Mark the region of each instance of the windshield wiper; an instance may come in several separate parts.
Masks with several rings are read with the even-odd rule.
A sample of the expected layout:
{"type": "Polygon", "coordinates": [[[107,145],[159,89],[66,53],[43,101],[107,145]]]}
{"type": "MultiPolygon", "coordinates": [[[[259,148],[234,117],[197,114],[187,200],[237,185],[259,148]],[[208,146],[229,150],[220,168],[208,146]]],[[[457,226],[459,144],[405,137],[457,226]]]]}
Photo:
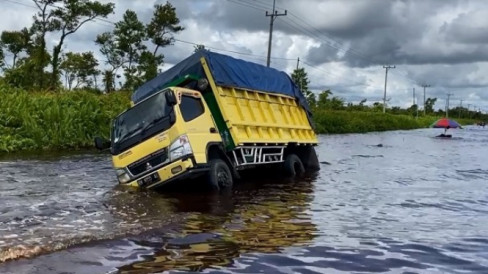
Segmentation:
{"type": "Polygon", "coordinates": [[[166,118],[168,116],[162,116],[154,119],[142,128],[141,133],[143,134],[145,131],[158,122],[166,118]]]}
{"type": "Polygon", "coordinates": [[[140,131],[142,128],[142,126],[140,126],[136,128],[132,130],[131,130],[122,136],[120,137],[118,142],[120,142],[140,131]]]}

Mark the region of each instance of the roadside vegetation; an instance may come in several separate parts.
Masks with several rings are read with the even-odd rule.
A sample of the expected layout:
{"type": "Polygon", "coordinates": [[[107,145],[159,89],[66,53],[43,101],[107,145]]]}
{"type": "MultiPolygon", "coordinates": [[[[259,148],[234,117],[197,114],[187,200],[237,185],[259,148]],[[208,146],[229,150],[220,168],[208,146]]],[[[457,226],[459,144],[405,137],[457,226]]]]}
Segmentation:
{"type": "MultiPolygon", "coordinates": [[[[375,102],[369,105],[365,98],[359,102],[348,102],[339,96],[334,96],[331,90],[325,90],[317,94],[312,92],[308,87],[309,83],[308,77],[304,68],[297,68],[291,75],[292,79],[300,88],[306,98],[309,105],[312,111],[316,129],[318,133],[327,134],[354,133],[362,133],[374,131],[403,130],[422,128],[428,127],[438,119],[447,115],[443,109],[434,110],[434,106],[438,98],[427,98],[425,104],[425,114],[423,108],[421,109],[415,104],[407,108],[393,107],[386,107],[386,113],[383,113],[383,104],[379,102],[375,102]]],[[[473,124],[479,121],[488,121],[488,115],[477,111],[470,110],[464,107],[459,106],[449,110],[449,117],[456,120],[463,125],[473,124]]]]}
{"type": "MultiPolygon", "coordinates": [[[[33,23],[18,29],[3,31],[0,35],[0,153],[28,150],[59,150],[92,148],[94,136],[109,137],[110,120],[129,106],[130,91],[157,75],[164,62],[163,48],[175,43],[174,35],[184,30],[173,6],[168,2],[154,6],[152,16],[145,25],[136,13],[128,8],[119,22],[111,22],[105,19],[116,10],[114,3],[105,3],[93,0],[32,0],[34,5],[33,23]],[[98,60],[93,52],[69,52],[69,36],[85,27],[88,22],[109,24],[114,27],[103,33],[98,33],[94,41],[104,59],[98,60]],[[47,43],[46,37],[54,38],[54,44],[47,43]]],[[[444,114],[443,110],[433,111],[437,98],[428,98],[425,105],[426,115],[415,104],[406,109],[388,106],[386,115],[382,113],[383,104],[376,102],[347,102],[339,96],[334,96],[329,89],[315,94],[309,88],[308,76],[304,68],[296,68],[290,76],[304,94],[313,112],[317,131],[321,133],[347,133],[421,128],[426,127],[444,114]]],[[[488,119],[487,115],[461,107],[450,109],[450,117],[468,119],[458,121],[466,124],[488,119]]],[[[197,43],[193,50],[198,51],[206,47],[197,43]]]]}
{"type": "MultiPolygon", "coordinates": [[[[93,148],[93,140],[95,136],[109,137],[110,123],[111,119],[130,106],[130,92],[119,91],[106,94],[102,94],[96,91],[82,90],[58,92],[31,92],[10,87],[0,83],[0,153],[7,153],[21,151],[52,150],[65,150],[93,148]]],[[[370,107],[356,104],[341,105],[338,98],[327,100],[322,96],[312,108],[317,132],[324,134],[347,133],[361,133],[375,131],[379,131],[422,128],[427,127],[442,115],[434,113],[416,118],[414,114],[409,114],[407,110],[401,110],[405,113],[394,113],[392,109],[388,109],[388,114],[382,114],[382,109],[376,106],[370,107]]],[[[457,119],[460,123],[471,124],[477,121],[472,119],[457,119]]]]}
{"type": "Polygon", "coordinates": [[[110,121],[115,116],[129,106],[129,92],[119,92],[102,95],[87,91],[79,91],[62,93],[44,92],[27,92],[23,90],[10,88],[0,85],[0,152],[10,152],[26,150],[60,150],[86,148],[93,147],[93,137],[98,136],[108,137],[110,121]]]}

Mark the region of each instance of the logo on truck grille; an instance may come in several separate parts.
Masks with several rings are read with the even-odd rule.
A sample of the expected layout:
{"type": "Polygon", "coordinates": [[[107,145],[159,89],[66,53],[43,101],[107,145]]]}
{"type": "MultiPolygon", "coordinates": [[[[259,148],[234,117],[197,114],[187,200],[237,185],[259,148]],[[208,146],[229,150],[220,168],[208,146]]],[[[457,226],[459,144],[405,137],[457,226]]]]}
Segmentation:
{"type": "Polygon", "coordinates": [[[164,148],[149,155],[129,165],[128,168],[132,175],[136,176],[140,174],[148,171],[158,166],[167,162],[168,158],[167,152],[167,148],[164,148]]]}

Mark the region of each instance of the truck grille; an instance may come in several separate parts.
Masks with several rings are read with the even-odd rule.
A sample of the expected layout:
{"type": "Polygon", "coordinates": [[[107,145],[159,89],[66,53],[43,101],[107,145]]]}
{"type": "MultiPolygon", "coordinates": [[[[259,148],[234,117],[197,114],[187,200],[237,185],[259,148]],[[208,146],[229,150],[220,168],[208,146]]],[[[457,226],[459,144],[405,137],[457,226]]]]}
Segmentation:
{"type": "Polygon", "coordinates": [[[166,148],[162,149],[149,155],[129,165],[128,168],[131,174],[135,176],[136,176],[146,171],[151,170],[155,167],[163,163],[167,160],[168,157],[166,148]]]}

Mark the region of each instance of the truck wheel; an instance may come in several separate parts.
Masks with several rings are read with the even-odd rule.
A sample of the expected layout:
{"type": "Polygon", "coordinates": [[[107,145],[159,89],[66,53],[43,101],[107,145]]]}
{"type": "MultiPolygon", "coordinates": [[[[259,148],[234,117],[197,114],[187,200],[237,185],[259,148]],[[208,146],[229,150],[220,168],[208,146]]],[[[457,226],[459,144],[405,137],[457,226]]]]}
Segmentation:
{"type": "Polygon", "coordinates": [[[210,160],[210,170],[208,174],[208,182],[212,190],[219,191],[232,189],[233,181],[232,174],[227,164],[222,160],[220,159],[210,160]]]}
{"type": "Polygon", "coordinates": [[[289,154],[286,158],[284,164],[284,170],[287,176],[292,177],[292,178],[298,176],[302,175],[305,171],[304,165],[303,164],[299,157],[295,154],[289,154]]]}

